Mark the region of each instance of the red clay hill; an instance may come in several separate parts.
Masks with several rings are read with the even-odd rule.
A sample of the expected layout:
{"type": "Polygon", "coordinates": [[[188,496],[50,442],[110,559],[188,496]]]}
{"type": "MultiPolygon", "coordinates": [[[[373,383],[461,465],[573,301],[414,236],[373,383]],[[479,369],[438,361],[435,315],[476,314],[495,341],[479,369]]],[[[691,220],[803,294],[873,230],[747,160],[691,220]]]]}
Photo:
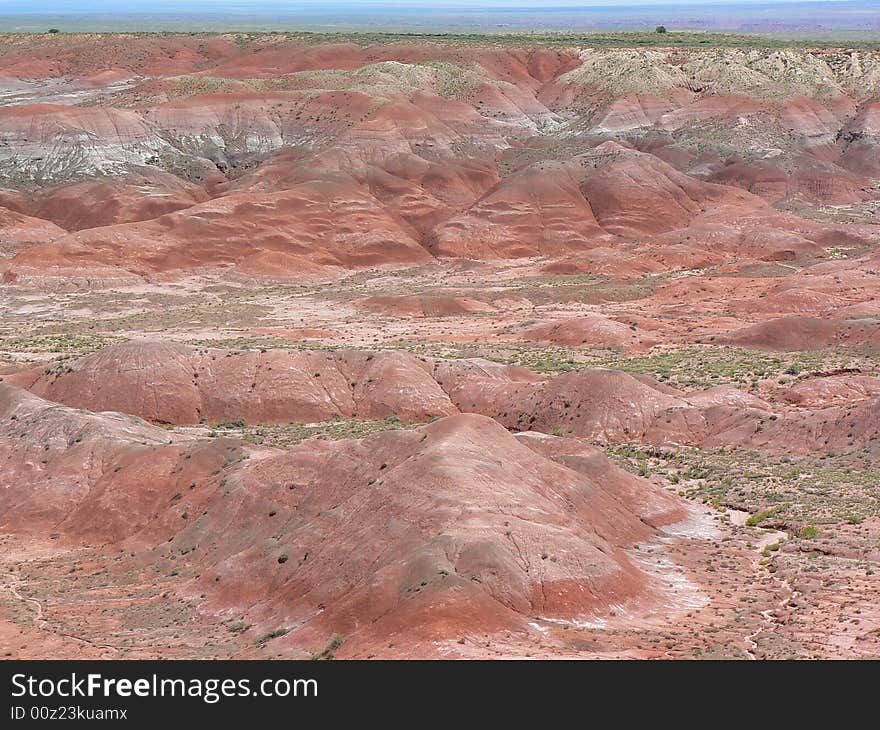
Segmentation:
{"type": "Polygon", "coordinates": [[[416,430],[387,432],[362,441],[311,442],[283,451],[250,447],[238,441],[175,437],[134,417],[64,408],[6,384],[0,387],[2,477],[19,485],[2,493],[2,528],[38,534],[52,529],[75,541],[104,542],[138,551],[149,550],[157,561],[181,550],[199,575],[180,590],[200,594],[203,611],[245,615],[257,629],[291,628],[284,641],[318,652],[332,635],[347,636],[347,651],[386,647],[389,639],[405,635],[409,652],[436,656],[438,644],[478,632],[525,631],[530,620],[573,620],[607,610],[609,606],[637,601],[647,605],[659,599],[651,579],[628,555],[626,549],[657,534],[660,527],[686,516],[683,507],[672,497],[600,459],[581,471],[554,462],[486,417],[456,414],[416,430]]]}

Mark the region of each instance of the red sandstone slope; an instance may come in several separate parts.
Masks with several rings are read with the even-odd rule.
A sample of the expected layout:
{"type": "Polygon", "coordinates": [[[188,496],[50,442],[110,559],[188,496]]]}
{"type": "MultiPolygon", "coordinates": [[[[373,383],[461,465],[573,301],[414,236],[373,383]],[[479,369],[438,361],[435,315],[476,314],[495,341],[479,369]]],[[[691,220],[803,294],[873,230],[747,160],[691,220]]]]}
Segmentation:
{"type": "Polygon", "coordinates": [[[764,448],[779,453],[797,454],[866,449],[872,453],[880,449],[880,421],[876,420],[880,400],[869,393],[855,404],[828,408],[822,406],[797,408],[770,403],[736,388],[722,387],[684,392],[662,385],[649,378],[611,370],[586,369],[545,378],[523,369],[470,361],[450,361],[437,363],[434,377],[461,411],[487,414],[512,430],[567,434],[607,443],[683,444],[707,448],[726,447],[764,448]]]}
{"type": "Polygon", "coordinates": [[[262,195],[232,194],[145,222],[96,228],[68,235],[49,245],[36,247],[19,255],[10,269],[15,281],[60,280],[91,276],[124,278],[172,271],[177,272],[233,267],[248,273],[283,277],[311,273],[326,267],[413,263],[429,260],[431,256],[413,240],[411,233],[385,212],[379,203],[344,180],[305,183],[278,193],[262,195]]]}
{"type": "Polygon", "coordinates": [[[529,168],[506,179],[464,212],[439,226],[429,235],[430,249],[438,255],[476,258],[557,255],[587,248],[608,241],[609,237],[599,226],[588,202],[580,191],[576,174],[567,164],[553,163],[529,168]]]}
{"type": "Polygon", "coordinates": [[[151,219],[204,202],[209,197],[203,188],[151,167],[144,167],[131,174],[121,177],[107,177],[44,189],[35,196],[29,207],[34,216],[50,221],[69,231],[73,231],[151,219]]]}
{"type": "Polygon", "coordinates": [[[798,350],[815,349],[834,346],[864,344],[880,349],[880,323],[875,319],[830,319],[796,315],[766,320],[715,339],[720,344],[729,344],[769,350],[798,350]]]}
{"type": "Polygon", "coordinates": [[[4,207],[0,207],[0,262],[14,256],[17,252],[33,245],[43,243],[62,237],[66,233],[63,229],[53,223],[43,219],[30,216],[4,207]]]}
{"type": "Polygon", "coordinates": [[[773,403],[729,386],[683,392],[648,378],[612,370],[586,369],[550,376],[479,360],[425,360],[401,352],[321,351],[223,351],[147,342],[133,342],[108,348],[49,370],[22,371],[3,376],[0,380],[27,388],[33,393],[69,406],[129,413],[155,422],[182,424],[242,420],[248,423],[300,423],[340,418],[384,419],[392,415],[414,423],[461,412],[487,415],[513,431],[561,432],[605,443],[673,443],[705,447],[728,446],[758,447],[793,453],[880,447],[875,414],[878,401],[871,391],[852,407],[826,408],[786,397],[787,403],[773,403]]]}
{"type": "Polygon", "coordinates": [[[128,417],[73,411],[6,385],[0,387],[1,469],[15,474],[15,488],[4,490],[0,511],[4,525],[25,523],[29,531],[59,530],[70,539],[109,540],[152,552],[152,561],[164,561],[173,553],[200,572],[190,591],[207,597],[202,610],[243,614],[260,629],[291,628],[284,641],[318,651],[334,633],[348,636],[349,647],[378,646],[397,636],[422,653],[432,653],[431,642],[451,641],[475,631],[521,628],[535,617],[573,621],[636,598],[645,606],[653,600],[651,582],[624,550],[650,537],[656,527],[684,516],[676,499],[611,465],[589,448],[575,470],[558,464],[482,416],[453,416],[414,431],[387,432],[362,441],[311,441],[283,452],[254,452],[230,442],[182,439],[128,417]],[[31,434],[26,441],[15,436],[23,428],[31,434]]]}
{"type": "Polygon", "coordinates": [[[599,348],[619,347],[628,351],[638,351],[658,342],[653,336],[647,336],[634,325],[629,325],[620,321],[601,316],[587,316],[589,317],[568,318],[549,322],[530,327],[519,333],[524,340],[542,341],[565,346],[591,346],[599,348]]]}
{"type": "Polygon", "coordinates": [[[843,154],[844,163],[853,169],[875,178],[880,174],[880,156],[878,152],[880,148],[880,102],[874,100],[863,105],[842,133],[843,137],[848,143],[843,154]]]}
{"type": "MultiPolygon", "coordinates": [[[[248,423],[282,423],[319,421],[337,417],[379,419],[393,416],[417,422],[458,412],[430,375],[430,365],[408,354],[396,352],[373,354],[354,351],[258,351],[235,352],[147,342],[132,342],[105,349],[38,376],[28,389],[44,398],[91,410],[123,411],[156,422],[180,424],[243,420],[248,423]]],[[[7,376],[6,382],[16,382],[16,376],[7,376]]],[[[29,374],[18,376],[30,381],[29,374]]]]}
{"type": "Polygon", "coordinates": [[[481,157],[429,159],[409,151],[390,152],[382,139],[372,148],[351,145],[335,146],[314,155],[299,149],[282,151],[270,157],[258,167],[226,183],[224,188],[231,191],[272,192],[287,189],[306,181],[328,176],[349,175],[392,214],[401,218],[423,235],[437,224],[470,205],[500,180],[495,165],[490,156],[481,157]]]}
{"type": "Polygon", "coordinates": [[[716,226],[743,216],[772,215],[772,211],[761,200],[738,189],[701,182],[679,171],[652,155],[631,150],[609,141],[566,162],[540,163],[509,176],[468,210],[437,227],[430,236],[430,249],[440,255],[467,256],[473,258],[545,255],[557,256],[609,244],[617,236],[628,239],[687,229],[693,223],[700,221],[716,226]]]}

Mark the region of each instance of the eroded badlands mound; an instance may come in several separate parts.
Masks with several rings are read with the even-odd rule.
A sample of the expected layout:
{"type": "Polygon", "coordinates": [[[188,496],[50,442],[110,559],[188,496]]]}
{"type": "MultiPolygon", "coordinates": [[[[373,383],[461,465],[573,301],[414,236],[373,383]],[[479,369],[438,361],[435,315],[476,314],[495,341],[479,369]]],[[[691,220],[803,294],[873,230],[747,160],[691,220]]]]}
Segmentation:
{"type": "Polygon", "coordinates": [[[15,244],[4,246],[7,282],[117,282],[230,267],[253,275],[294,276],[332,268],[417,263],[439,256],[496,257],[555,256],[628,243],[672,245],[715,238],[720,249],[747,246],[758,259],[817,254],[818,243],[844,233],[778,212],[780,207],[859,204],[877,197],[879,58],[875,52],[848,50],[647,50],[489,46],[424,43],[321,43],[293,36],[8,37],[0,62],[0,75],[9,90],[0,109],[0,168],[4,229],[15,244]],[[761,240],[748,243],[736,236],[747,225],[760,226],[761,240]]]}
{"type": "Polygon", "coordinates": [[[164,430],[130,417],[73,410],[43,400],[11,386],[1,386],[3,445],[0,449],[5,484],[26,479],[29,488],[3,491],[3,528],[38,533],[53,529],[69,537],[153,550],[155,559],[166,559],[181,551],[200,572],[189,589],[204,592],[205,608],[244,615],[264,625],[294,624],[289,641],[317,653],[334,633],[348,636],[351,646],[369,646],[405,630],[408,652],[433,652],[431,642],[453,641],[465,633],[525,629],[527,617],[548,622],[591,615],[615,604],[653,602],[650,578],[625,551],[687,513],[675,498],[619,469],[585,445],[582,450],[594,461],[575,470],[553,462],[485,416],[454,415],[418,429],[392,431],[361,441],[310,442],[284,451],[250,448],[241,442],[169,437],[164,430]]]}
{"type": "Polygon", "coordinates": [[[4,36],[0,66],[0,640],[10,656],[193,657],[824,657],[880,655],[880,612],[877,607],[880,518],[880,51],[790,46],[633,48],[483,40],[252,35],[54,35],[4,36]]]}

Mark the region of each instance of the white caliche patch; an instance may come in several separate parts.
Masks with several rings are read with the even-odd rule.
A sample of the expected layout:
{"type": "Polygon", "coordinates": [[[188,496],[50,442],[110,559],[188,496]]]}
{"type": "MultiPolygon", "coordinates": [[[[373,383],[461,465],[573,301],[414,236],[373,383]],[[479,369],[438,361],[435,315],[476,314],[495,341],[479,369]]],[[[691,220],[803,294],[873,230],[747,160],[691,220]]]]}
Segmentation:
{"type": "MultiPolygon", "coordinates": [[[[653,590],[660,598],[660,606],[673,613],[700,608],[709,603],[709,598],[687,575],[684,569],[665,553],[662,546],[652,543],[643,543],[637,553],[631,554],[633,561],[651,580],[653,590]]],[[[665,621],[669,616],[660,615],[656,618],[661,622],[665,621]]]]}
{"type": "Polygon", "coordinates": [[[567,619],[544,617],[538,617],[539,620],[544,622],[581,629],[588,629],[597,630],[606,628],[608,624],[608,619],[597,615],[590,617],[580,617],[571,619],[567,619]]]}
{"type": "Polygon", "coordinates": [[[680,538],[714,540],[722,537],[722,532],[715,520],[717,513],[707,508],[693,504],[688,504],[686,508],[688,514],[685,519],[660,528],[660,535],[657,539],[662,542],[669,538],[680,538]]]}

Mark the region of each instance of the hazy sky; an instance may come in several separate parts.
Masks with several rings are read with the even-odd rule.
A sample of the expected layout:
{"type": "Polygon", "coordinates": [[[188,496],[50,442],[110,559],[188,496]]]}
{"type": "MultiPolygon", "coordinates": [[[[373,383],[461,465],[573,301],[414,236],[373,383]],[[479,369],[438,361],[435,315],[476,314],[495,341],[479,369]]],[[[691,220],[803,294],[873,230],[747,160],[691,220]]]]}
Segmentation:
{"type": "MultiPolygon", "coordinates": [[[[219,11],[233,9],[243,11],[250,9],[294,9],[306,6],[313,8],[322,5],[329,8],[338,8],[342,6],[375,6],[389,8],[415,8],[419,6],[433,8],[467,8],[471,9],[507,7],[540,9],[542,5],[554,7],[603,7],[651,5],[663,5],[667,6],[725,4],[725,0],[545,0],[445,0],[230,0],[0,0],[0,10],[7,12],[67,12],[71,13],[110,10],[115,12],[196,11],[219,11]]],[[[878,0],[864,0],[857,2],[850,0],[772,0],[772,4],[781,3],[828,2],[850,2],[864,7],[879,4],[878,0]]],[[[767,0],[734,0],[735,4],[749,3],[767,4],[767,0]]]]}

